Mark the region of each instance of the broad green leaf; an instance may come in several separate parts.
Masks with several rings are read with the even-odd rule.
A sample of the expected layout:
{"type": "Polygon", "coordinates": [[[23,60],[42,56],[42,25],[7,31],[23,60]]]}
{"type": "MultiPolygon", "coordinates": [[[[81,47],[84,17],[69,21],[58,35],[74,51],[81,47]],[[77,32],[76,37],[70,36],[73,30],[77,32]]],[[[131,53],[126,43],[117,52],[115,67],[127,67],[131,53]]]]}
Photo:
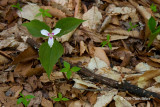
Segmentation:
{"type": "Polygon", "coordinates": [[[25,107],[27,107],[27,105],[28,105],[30,101],[27,101],[26,99],[21,102],[25,105],[25,107]]]}
{"type": "Polygon", "coordinates": [[[68,62],[64,61],[64,66],[69,69],[70,69],[70,64],[68,62]]]}
{"type": "Polygon", "coordinates": [[[59,98],[55,98],[52,100],[57,101],[61,101],[61,99],[59,98]]]}
{"type": "Polygon", "coordinates": [[[20,98],[17,100],[17,104],[20,104],[24,99],[25,98],[20,98]]]}
{"type": "Polygon", "coordinates": [[[41,30],[44,29],[50,32],[51,31],[49,26],[45,24],[45,23],[38,20],[33,20],[30,22],[22,24],[23,26],[27,27],[27,28],[31,35],[32,33],[32,36],[37,37],[47,37],[41,34],[41,30]]]}
{"type": "Polygon", "coordinates": [[[58,21],[56,24],[55,28],[59,28],[62,29],[60,33],[55,36],[59,37],[70,32],[76,28],[83,22],[85,21],[83,20],[70,17],[66,18],[64,18],[58,21]]]}
{"type": "Polygon", "coordinates": [[[37,13],[35,17],[37,17],[41,15],[42,15],[42,13],[38,13],[38,15],[37,13]]]}
{"type": "Polygon", "coordinates": [[[69,70],[67,73],[66,77],[68,78],[66,79],[70,79],[70,78],[72,74],[73,73],[69,70]]]}
{"type": "Polygon", "coordinates": [[[44,9],[40,8],[39,11],[43,13],[44,11],[44,9]]]}
{"type": "Polygon", "coordinates": [[[31,99],[36,97],[32,95],[31,95],[26,95],[25,98],[27,99],[31,99]]]}
{"type": "Polygon", "coordinates": [[[50,48],[47,42],[43,43],[40,47],[39,49],[39,53],[40,61],[42,65],[46,71],[48,76],[49,77],[52,71],[53,67],[57,62],[59,58],[63,55],[64,49],[62,45],[58,42],[55,40],[53,45],[52,48],[50,48]]]}
{"type": "Polygon", "coordinates": [[[59,71],[61,72],[67,72],[71,69],[65,68],[64,68],[59,71]]]}
{"type": "Polygon", "coordinates": [[[150,29],[152,33],[155,32],[156,22],[156,21],[151,15],[151,17],[148,22],[149,29],[150,29]]]}
{"type": "Polygon", "coordinates": [[[62,101],[68,101],[70,99],[66,98],[62,98],[62,101]]]}
{"type": "Polygon", "coordinates": [[[71,70],[71,71],[76,72],[80,70],[81,68],[74,66],[76,67],[72,67],[71,70]]]}
{"type": "Polygon", "coordinates": [[[60,93],[58,93],[58,96],[61,100],[62,98],[62,94],[60,93]]]}

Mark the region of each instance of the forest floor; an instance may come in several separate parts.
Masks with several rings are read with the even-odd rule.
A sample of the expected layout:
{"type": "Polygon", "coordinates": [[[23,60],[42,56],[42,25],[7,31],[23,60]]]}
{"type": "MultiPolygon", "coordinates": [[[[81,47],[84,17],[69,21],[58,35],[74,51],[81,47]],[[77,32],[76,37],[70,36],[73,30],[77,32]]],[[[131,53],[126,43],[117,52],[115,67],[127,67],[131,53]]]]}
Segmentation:
{"type": "Polygon", "coordinates": [[[149,39],[151,33],[150,29],[153,29],[147,24],[152,15],[156,22],[156,26],[160,25],[160,0],[1,0],[0,3],[0,107],[23,107],[23,103],[17,104],[17,101],[20,97],[21,92],[24,96],[31,95],[36,96],[30,100],[28,107],[99,107],[160,107],[160,35],[157,35],[150,47],[148,47],[149,39]],[[51,74],[49,79],[39,60],[38,47],[46,40],[41,37],[32,37],[25,26],[22,26],[22,23],[30,22],[31,20],[36,19],[45,22],[50,28],[54,29],[57,21],[67,17],[73,17],[85,20],[77,29],[58,38],[57,41],[63,44],[64,50],[64,54],[60,59],[60,63],[56,63],[51,74]],[[81,68],[81,70],[77,72],[73,72],[71,77],[68,81],[64,75],[65,73],[60,72],[64,60],[72,66],[76,66],[81,68]],[[35,17],[39,12],[40,8],[45,9],[49,9],[48,14],[49,12],[53,17],[43,17],[41,16],[35,17]],[[64,98],[70,99],[66,101],[54,101],[58,98],[62,96],[64,98]],[[19,2],[19,9],[13,7],[19,2]]]}

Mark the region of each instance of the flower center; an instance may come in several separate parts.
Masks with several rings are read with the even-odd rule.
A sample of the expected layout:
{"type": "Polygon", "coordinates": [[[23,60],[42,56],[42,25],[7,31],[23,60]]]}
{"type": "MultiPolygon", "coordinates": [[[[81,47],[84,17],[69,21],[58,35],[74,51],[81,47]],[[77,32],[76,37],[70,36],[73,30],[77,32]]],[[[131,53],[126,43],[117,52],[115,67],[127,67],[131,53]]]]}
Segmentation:
{"type": "Polygon", "coordinates": [[[54,33],[48,33],[48,35],[51,39],[54,35],[54,33]]]}

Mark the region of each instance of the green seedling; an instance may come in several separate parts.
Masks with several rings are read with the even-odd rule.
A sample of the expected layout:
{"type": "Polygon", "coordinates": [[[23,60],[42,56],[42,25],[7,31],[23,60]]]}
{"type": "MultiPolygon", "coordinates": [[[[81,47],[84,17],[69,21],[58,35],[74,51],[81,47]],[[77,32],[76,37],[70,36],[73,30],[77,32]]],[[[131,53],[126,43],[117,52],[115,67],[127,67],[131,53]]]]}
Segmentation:
{"type": "Polygon", "coordinates": [[[40,10],[39,8],[40,13],[39,13],[35,16],[37,17],[41,15],[44,17],[52,17],[52,16],[49,12],[48,14],[49,9],[45,9],[47,10],[41,8],[40,10]]]}
{"type": "Polygon", "coordinates": [[[149,48],[150,46],[153,42],[154,40],[160,32],[160,25],[158,26],[156,25],[156,21],[151,15],[151,17],[148,22],[149,30],[150,28],[151,33],[149,37],[149,41],[148,46],[149,48]]]}
{"type": "Polygon", "coordinates": [[[103,48],[105,45],[108,45],[109,48],[112,49],[112,44],[110,42],[110,35],[107,35],[107,41],[103,41],[101,44],[103,48]]]}
{"type": "Polygon", "coordinates": [[[64,97],[63,98],[61,93],[58,93],[58,97],[56,99],[55,97],[57,96],[52,97],[51,96],[52,100],[57,101],[68,101],[69,99],[64,97]]]}
{"type": "Polygon", "coordinates": [[[129,21],[130,28],[127,30],[130,31],[138,26],[137,24],[135,25],[134,25],[130,22],[129,21]]]}
{"type": "Polygon", "coordinates": [[[19,3],[15,4],[17,5],[10,5],[15,8],[16,8],[21,11],[22,11],[22,8],[21,8],[19,3]]]}
{"type": "Polygon", "coordinates": [[[65,61],[64,62],[64,67],[66,68],[61,69],[60,72],[67,72],[66,76],[68,80],[69,78],[70,80],[70,78],[72,74],[72,72],[76,72],[80,70],[81,68],[75,66],[71,68],[69,63],[65,61]]]}
{"type": "Polygon", "coordinates": [[[21,97],[17,100],[17,104],[23,103],[25,107],[27,107],[31,100],[32,99],[36,97],[32,95],[28,95],[24,96],[21,92],[20,95],[21,97]]]}
{"type": "Polygon", "coordinates": [[[152,4],[150,7],[150,8],[153,12],[157,12],[157,8],[156,5],[152,4]]]}

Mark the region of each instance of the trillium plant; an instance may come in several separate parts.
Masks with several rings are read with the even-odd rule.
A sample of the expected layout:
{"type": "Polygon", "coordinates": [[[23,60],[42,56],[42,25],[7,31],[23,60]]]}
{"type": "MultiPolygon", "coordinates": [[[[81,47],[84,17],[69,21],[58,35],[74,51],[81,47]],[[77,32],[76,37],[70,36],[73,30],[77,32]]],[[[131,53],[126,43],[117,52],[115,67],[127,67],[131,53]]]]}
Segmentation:
{"type": "Polygon", "coordinates": [[[39,49],[39,57],[40,61],[46,72],[48,76],[49,77],[53,69],[53,66],[57,63],[58,59],[62,56],[64,52],[64,48],[63,48],[62,44],[57,41],[56,38],[60,37],[72,31],[78,27],[84,20],[74,18],[70,17],[66,18],[64,18],[60,20],[57,22],[54,30],[50,30],[52,29],[46,24],[45,23],[38,20],[32,20],[32,21],[28,23],[24,23],[23,26],[27,27],[28,30],[33,37],[43,37],[48,38],[48,43],[47,41],[41,44],[40,48],[39,49]]]}

